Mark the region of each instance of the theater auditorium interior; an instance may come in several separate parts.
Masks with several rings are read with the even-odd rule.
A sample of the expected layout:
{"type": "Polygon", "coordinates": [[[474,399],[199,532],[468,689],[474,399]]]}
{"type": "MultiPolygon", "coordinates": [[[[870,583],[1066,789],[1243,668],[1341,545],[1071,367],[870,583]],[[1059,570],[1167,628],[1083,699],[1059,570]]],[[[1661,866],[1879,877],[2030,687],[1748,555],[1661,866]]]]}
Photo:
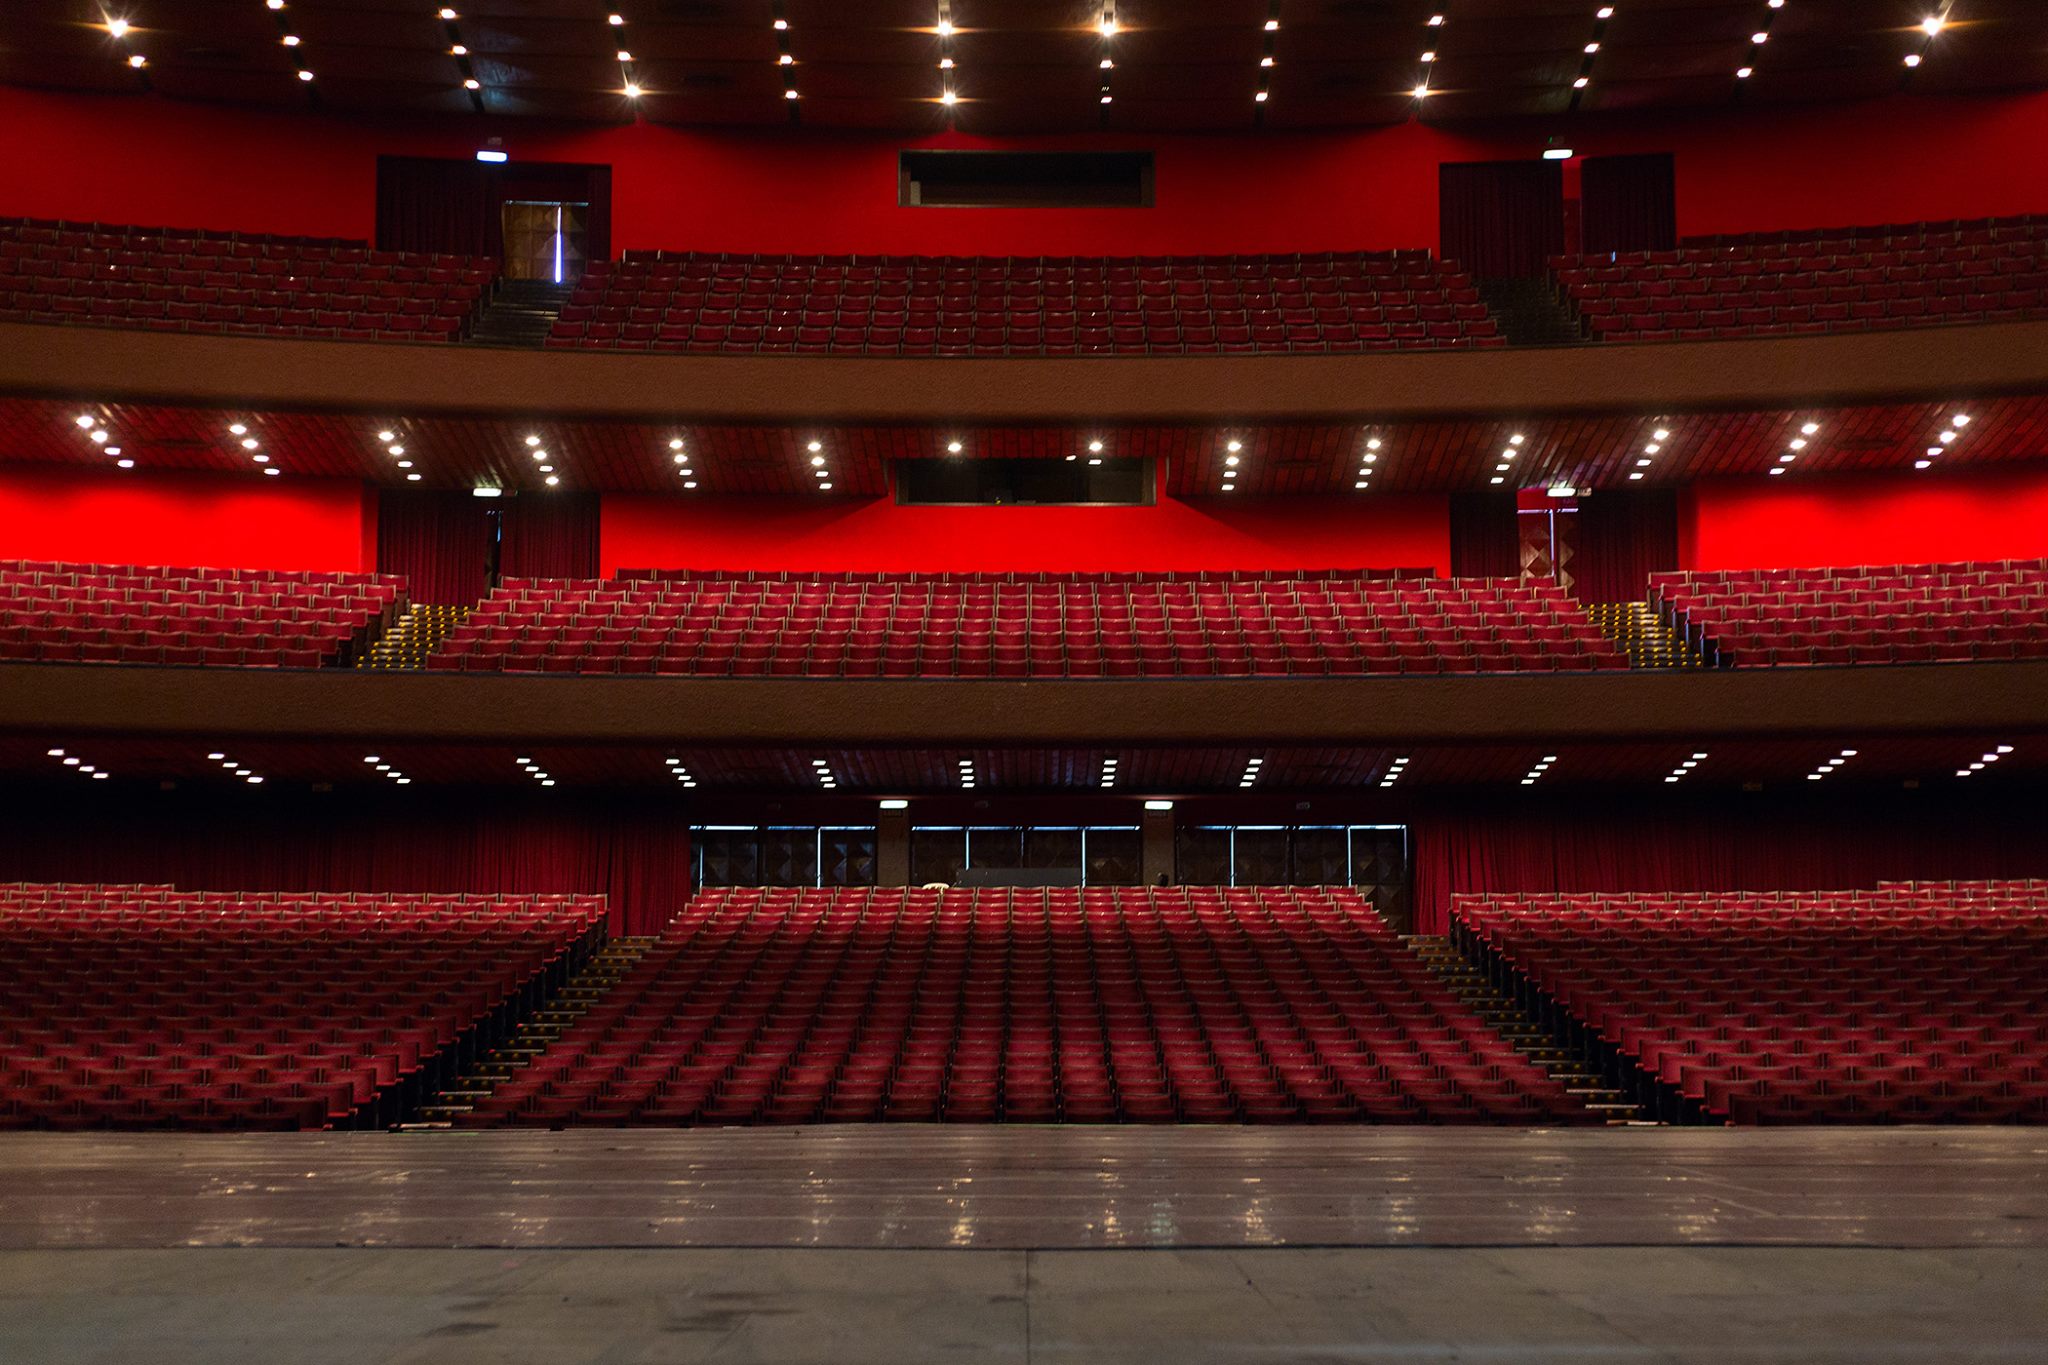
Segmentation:
{"type": "Polygon", "coordinates": [[[430,0],[15,0],[0,23],[0,1359],[27,1365],[468,1362],[2008,1362],[2048,1360],[2048,115],[2048,5],[2035,0],[430,0]]]}

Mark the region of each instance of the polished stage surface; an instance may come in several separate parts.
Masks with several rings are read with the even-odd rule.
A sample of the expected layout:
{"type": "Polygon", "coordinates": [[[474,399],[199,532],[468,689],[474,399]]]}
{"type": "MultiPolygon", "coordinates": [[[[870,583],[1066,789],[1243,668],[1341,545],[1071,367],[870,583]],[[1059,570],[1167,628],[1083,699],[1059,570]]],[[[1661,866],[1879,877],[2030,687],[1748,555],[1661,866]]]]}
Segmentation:
{"type": "Polygon", "coordinates": [[[1209,1361],[2048,1362],[2048,1130],[1584,1130],[855,1127],[798,1129],[225,1136],[0,1134],[0,1362],[634,1362],[1209,1361]]]}

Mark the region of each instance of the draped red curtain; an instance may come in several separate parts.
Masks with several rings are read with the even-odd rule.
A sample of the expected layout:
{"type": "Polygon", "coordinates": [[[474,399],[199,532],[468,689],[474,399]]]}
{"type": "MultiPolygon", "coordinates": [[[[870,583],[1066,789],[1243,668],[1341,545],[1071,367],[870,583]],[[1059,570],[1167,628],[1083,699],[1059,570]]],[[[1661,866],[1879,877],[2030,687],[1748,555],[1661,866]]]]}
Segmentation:
{"type": "Polygon", "coordinates": [[[599,573],[599,500],[596,494],[551,494],[516,497],[500,502],[501,532],[499,571],[502,577],[597,577],[599,573]]]}
{"type": "Polygon", "coordinates": [[[377,571],[402,574],[408,579],[411,601],[450,605],[473,604],[490,589],[498,526],[486,502],[459,491],[383,490],[379,496],[377,531],[377,571]]]}
{"type": "Polygon", "coordinates": [[[23,804],[18,818],[0,824],[0,881],[166,882],[191,890],[603,893],[609,897],[613,933],[654,933],[689,898],[691,861],[687,814],[671,802],[615,796],[562,800],[416,787],[372,797],[337,793],[293,795],[266,787],[263,793],[152,792],[81,802],[58,790],[23,804]]]}
{"type": "Polygon", "coordinates": [[[1548,257],[1564,251],[1564,199],[1562,163],[1541,160],[1473,163],[1448,163],[1440,166],[1440,236],[1443,258],[1455,260],[1472,276],[1488,279],[1537,277],[1546,273],[1548,257]]]}
{"type": "Polygon", "coordinates": [[[1581,170],[1581,249],[1587,253],[1673,249],[1677,244],[1674,160],[1669,153],[1585,158],[1581,170]]]}
{"type": "Polygon", "coordinates": [[[1904,792],[1899,799],[1836,802],[1771,800],[1756,796],[1645,808],[1637,801],[1593,800],[1462,803],[1420,812],[1411,824],[1416,932],[1445,933],[1454,893],[1847,889],[1870,886],[1880,879],[2048,876],[2048,847],[2026,802],[1957,802],[1904,792]]]}
{"type": "Polygon", "coordinates": [[[376,212],[378,249],[476,255],[503,259],[504,250],[502,210],[507,200],[586,201],[590,208],[585,220],[585,247],[588,260],[610,257],[611,166],[562,163],[481,163],[471,160],[385,156],[378,158],[376,212]]]}
{"type": "Polygon", "coordinates": [[[1487,491],[1452,494],[1449,517],[1451,574],[1460,577],[1518,577],[1521,570],[1520,531],[1516,493],[1487,491]]]}
{"type": "Polygon", "coordinates": [[[1636,601],[1645,598],[1647,575],[1679,568],[1677,491],[1654,488],[1650,490],[1605,490],[1580,500],[1575,515],[1572,566],[1575,596],[1586,602],[1636,601]]]}

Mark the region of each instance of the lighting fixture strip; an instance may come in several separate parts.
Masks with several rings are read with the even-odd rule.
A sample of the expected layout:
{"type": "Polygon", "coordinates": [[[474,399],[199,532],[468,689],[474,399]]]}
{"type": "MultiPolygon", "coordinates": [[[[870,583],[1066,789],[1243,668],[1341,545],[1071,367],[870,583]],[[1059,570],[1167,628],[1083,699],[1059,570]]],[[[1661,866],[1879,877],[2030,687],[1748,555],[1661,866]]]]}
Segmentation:
{"type": "Polygon", "coordinates": [[[281,472],[272,462],[272,457],[262,449],[262,440],[251,433],[246,423],[238,421],[229,425],[227,429],[231,437],[235,438],[241,450],[248,454],[254,463],[261,467],[264,475],[275,476],[281,472]]]}
{"type": "Polygon", "coordinates": [[[671,757],[666,760],[667,768],[671,775],[686,788],[693,789],[698,785],[696,779],[682,763],[679,758],[671,757]]]}
{"type": "MultiPolygon", "coordinates": [[[[1745,57],[1734,74],[1738,82],[1746,81],[1754,74],[1756,55],[1768,41],[1772,27],[1779,11],[1784,8],[1786,0],[1767,0],[1767,10],[1759,27],[1750,34],[1745,57]]],[[[1739,97],[1742,86],[1738,83],[1735,94],[1739,97]]]]}
{"type": "Polygon", "coordinates": [[[692,458],[686,451],[686,443],[682,437],[670,438],[668,445],[678,476],[684,480],[682,487],[687,490],[695,490],[698,486],[692,458]]]}
{"type": "Polygon", "coordinates": [[[1254,101],[1259,107],[1255,112],[1255,121],[1263,124],[1264,106],[1270,98],[1272,73],[1275,66],[1277,32],[1280,26],[1281,0],[1269,0],[1267,16],[1263,24],[1262,45],[1254,101]]]}
{"type": "Polygon", "coordinates": [[[450,55],[455,59],[463,88],[468,94],[473,112],[480,113],[486,112],[480,82],[468,48],[463,39],[458,21],[459,17],[453,9],[443,7],[439,10],[437,16],[442,24],[444,38],[450,55]]]}
{"type": "Polygon", "coordinates": [[[962,757],[957,762],[957,768],[960,784],[963,789],[972,789],[976,787],[978,779],[974,762],[971,757],[962,757]]]}
{"type": "Polygon", "coordinates": [[[807,443],[809,465],[816,480],[816,489],[821,492],[831,491],[833,487],[832,474],[823,451],[822,442],[814,439],[807,443]]]}
{"type": "Polygon", "coordinates": [[[794,70],[795,62],[791,46],[790,25],[786,16],[784,0],[772,0],[772,28],[775,33],[778,53],[777,61],[783,77],[784,95],[790,123],[801,123],[799,103],[800,99],[794,70]]]}
{"type": "Polygon", "coordinates": [[[1652,467],[1655,457],[1661,454],[1671,435],[1670,429],[1659,426],[1653,430],[1649,441],[1645,443],[1642,454],[1635,459],[1635,467],[1627,476],[1629,481],[1640,481],[1645,478],[1645,471],[1652,467]]]}
{"type": "Polygon", "coordinates": [[[207,754],[208,760],[217,762],[222,768],[249,785],[262,785],[265,779],[239,761],[229,757],[222,751],[215,751],[207,754]]]}
{"type": "Polygon", "coordinates": [[[273,14],[279,37],[280,45],[289,50],[294,58],[294,65],[301,81],[310,81],[313,75],[305,66],[305,55],[302,50],[302,40],[295,30],[288,12],[282,5],[265,5],[273,14]]]}
{"type": "Polygon", "coordinates": [[[1798,434],[1788,440],[1787,450],[1779,455],[1777,463],[1767,471],[1774,476],[1783,475],[1810,446],[1812,437],[1816,436],[1820,430],[1819,422],[1807,421],[1800,426],[1798,434]]]}
{"type": "Polygon", "coordinates": [[[1680,762],[1664,780],[1667,784],[1679,782],[1708,758],[1707,752],[1693,752],[1688,759],[1680,762]]]}
{"type": "Polygon", "coordinates": [[[556,781],[539,764],[529,757],[522,756],[515,760],[522,769],[531,777],[538,781],[541,786],[550,788],[556,785],[556,781]]]}
{"type": "Polygon", "coordinates": [[[1938,443],[1927,447],[1926,457],[1914,461],[1914,469],[1925,470],[1931,467],[1935,460],[1947,453],[1953,442],[1960,438],[1963,428],[1967,427],[1972,419],[1968,414],[1954,414],[1949,420],[1949,426],[1939,434],[1938,443]]]}
{"type": "MultiPolygon", "coordinates": [[[[822,788],[829,790],[835,790],[837,786],[837,778],[826,759],[818,758],[811,761],[813,772],[820,782],[822,788]]],[[[967,785],[972,785],[970,781],[967,785]]]]}
{"type": "Polygon", "coordinates": [[[1375,435],[1368,437],[1365,442],[1365,449],[1360,458],[1360,466],[1353,486],[1355,491],[1369,491],[1371,477],[1375,473],[1384,442],[1382,437],[1375,435]]]}
{"type": "Polygon", "coordinates": [[[1935,40],[1950,24],[1956,0],[1941,0],[1915,30],[1922,35],[1916,49],[1903,58],[1904,73],[1901,78],[1901,89],[1910,88],[1913,73],[1932,51],[1935,40]]]}
{"type": "Polygon", "coordinates": [[[1449,0],[1442,0],[1425,22],[1424,47],[1419,56],[1416,83],[1411,93],[1419,107],[1433,92],[1433,69],[1440,56],[1439,49],[1442,34],[1449,21],[1449,0]]]}
{"type": "Polygon", "coordinates": [[[379,755],[365,755],[362,762],[374,765],[374,771],[398,785],[411,785],[412,779],[398,770],[396,766],[385,761],[379,755]]]}
{"type": "Polygon", "coordinates": [[[1223,462],[1225,467],[1220,488],[1223,493],[1235,492],[1235,481],[1239,478],[1243,447],[1242,441],[1234,438],[1225,442],[1226,455],[1223,462]]]}
{"type": "Polygon", "coordinates": [[[1105,125],[1108,120],[1108,108],[1113,102],[1111,80],[1114,69],[1114,39],[1119,30],[1114,0],[1104,0],[1097,25],[1100,36],[1098,98],[1101,120],[1105,125]]]}
{"type": "Polygon", "coordinates": [[[644,92],[638,78],[635,60],[627,44],[625,15],[613,11],[607,17],[610,38],[615,44],[615,55],[621,69],[621,93],[631,100],[637,100],[644,92]]]}
{"type": "Polygon", "coordinates": [[[2014,746],[2007,744],[2001,744],[1986,752],[1979,759],[1957,769],[1955,775],[1959,778],[1968,778],[1986,769],[2014,751],[2014,746]]]}
{"type": "Polygon", "coordinates": [[[420,482],[422,477],[415,467],[414,461],[407,457],[407,448],[401,441],[402,433],[390,428],[383,428],[376,433],[377,440],[383,445],[386,455],[393,459],[396,468],[404,472],[404,478],[409,482],[420,482]]]}
{"type": "Polygon", "coordinates": [[[1506,448],[1501,451],[1500,456],[1489,479],[1490,486],[1503,484],[1512,468],[1512,463],[1526,443],[1526,435],[1522,433],[1512,433],[1508,439],[1506,448]]]}
{"type": "Polygon", "coordinates": [[[1853,748],[1845,748],[1836,756],[1818,765],[1815,771],[1807,775],[1807,781],[1820,781],[1846,764],[1848,760],[1857,756],[1859,751],[1853,748]]]}
{"type": "Polygon", "coordinates": [[[1377,785],[1382,789],[1392,788],[1405,773],[1413,756],[1402,756],[1394,759],[1377,785]]]}
{"type": "Polygon", "coordinates": [[[64,766],[92,780],[105,780],[110,776],[107,772],[93,765],[84,763],[80,757],[68,754],[64,748],[54,747],[46,751],[47,756],[58,761],[64,766]]]}
{"type": "Polygon", "coordinates": [[[1104,789],[1113,788],[1117,780],[1120,760],[1117,756],[1106,756],[1102,761],[1099,783],[1100,787],[1104,789]]]}
{"type": "Polygon", "coordinates": [[[1265,757],[1253,757],[1248,759],[1246,767],[1238,785],[1240,789],[1248,789],[1254,786],[1260,775],[1265,761],[1265,757]]]}
{"type": "Polygon", "coordinates": [[[1542,757],[1520,781],[1520,785],[1527,786],[1533,785],[1548,772],[1553,765],[1559,760],[1557,755],[1547,755],[1542,757]]]}
{"type": "Polygon", "coordinates": [[[123,469],[134,469],[135,461],[131,458],[123,457],[123,447],[118,444],[110,444],[112,434],[104,419],[89,413],[79,413],[74,420],[75,426],[106,455],[114,458],[117,467],[123,469]]]}
{"type": "Polygon", "coordinates": [[[553,458],[545,447],[541,435],[529,433],[522,439],[531,459],[535,462],[536,471],[542,475],[544,485],[550,488],[559,486],[560,478],[552,461],[553,458]]]}
{"type": "Polygon", "coordinates": [[[936,34],[939,40],[940,103],[949,110],[959,101],[955,83],[954,28],[952,17],[951,0],[937,0],[936,34]]]}
{"type": "Polygon", "coordinates": [[[1596,58],[1604,43],[1607,25],[1614,12],[1614,5],[1601,5],[1596,10],[1591,37],[1582,50],[1581,63],[1572,84],[1568,105],[1568,112],[1577,112],[1580,108],[1584,92],[1590,84],[1596,58]]]}
{"type": "MultiPolygon", "coordinates": [[[[148,70],[148,59],[143,53],[133,50],[134,26],[128,18],[124,16],[103,15],[104,26],[109,35],[122,47],[124,64],[135,73],[139,87],[146,93],[153,91],[153,83],[148,70]]],[[[281,7],[282,0],[272,6],[273,9],[281,7]]]]}

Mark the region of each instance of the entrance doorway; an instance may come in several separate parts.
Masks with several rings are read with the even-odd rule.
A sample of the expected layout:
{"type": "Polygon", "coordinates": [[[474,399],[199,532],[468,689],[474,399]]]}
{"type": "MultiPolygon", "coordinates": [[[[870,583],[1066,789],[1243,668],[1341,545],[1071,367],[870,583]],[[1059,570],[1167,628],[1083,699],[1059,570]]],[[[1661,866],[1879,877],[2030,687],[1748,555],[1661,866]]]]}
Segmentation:
{"type": "Polygon", "coordinates": [[[588,254],[589,202],[528,200],[505,200],[500,213],[505,250],[502,270],[504,278],[570,285],[581,277],[588,254]]]}

